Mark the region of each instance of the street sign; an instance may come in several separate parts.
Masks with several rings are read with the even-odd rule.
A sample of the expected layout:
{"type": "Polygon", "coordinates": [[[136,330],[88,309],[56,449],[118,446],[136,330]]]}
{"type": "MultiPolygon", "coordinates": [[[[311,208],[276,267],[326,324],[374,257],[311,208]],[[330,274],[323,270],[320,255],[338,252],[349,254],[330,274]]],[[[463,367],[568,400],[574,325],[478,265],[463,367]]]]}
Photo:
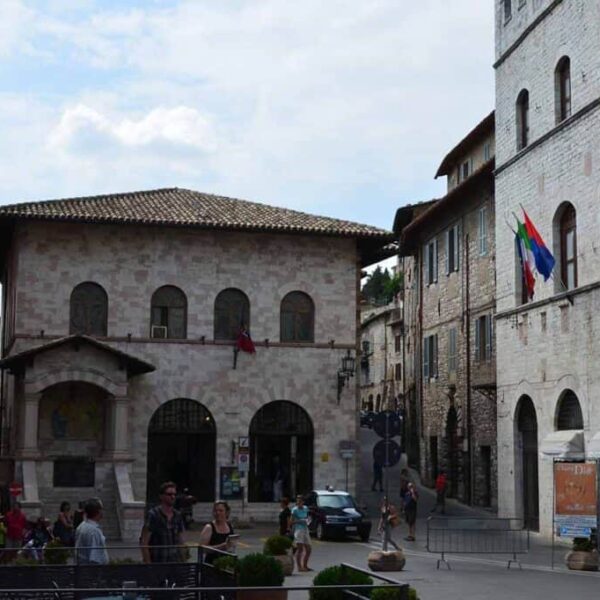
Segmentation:
{"type": "Polygon", "coordinates": [[[239,436],[238,441],[238,447],[241,448],[249,448],[249,437],[247,436],[239,436]]]}
{"type": "Polygon", "coordinates": [[[373,426],[374,431],[382,438],[387,439],[400,435],[402,428],[402,421],[397,413],[390,411],[384,411],[377,414],[374,419],[373,426]]]}
{"type": "Polygon", "coordinates": [[[374,461],[379,463],[384,467],[391,467],[395,465],[400,461],[401,455],[401,448],[394,440],[381,440],[376,443],[373,449],[373,455],[374,461]]]}
{"type": "Polygon", "coordinates": [[[592,528],[588,527],[573,527],[561,526],[559,532],[559,536],[564,537],[577,538],[575,537],[589,538],[591,535],[592,528]]]}
{"type": "Polygon", "coordinates": [[[241,446],[238,450],[238,471],[241,473],[246,473],[249,469],[249,449],[241,446]]]}
{"type": "Polygon", "coordinates": [[[16,497],[17,497],[22,494],[23,490],[22,486],[20,483],[16,482],[12,482],[9,487],[9,492],[11,496],[16,497]]]}

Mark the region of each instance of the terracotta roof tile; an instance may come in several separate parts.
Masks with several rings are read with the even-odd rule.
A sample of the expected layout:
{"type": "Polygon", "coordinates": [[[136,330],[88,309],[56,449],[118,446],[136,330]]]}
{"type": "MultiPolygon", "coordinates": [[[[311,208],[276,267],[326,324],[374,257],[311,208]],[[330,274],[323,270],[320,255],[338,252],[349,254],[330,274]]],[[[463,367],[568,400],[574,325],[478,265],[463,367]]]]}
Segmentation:
{"type": "Polygon", "coordinates": [[[214,229],[306,233],[347,237],[393,239],[392,232],[374,227],[348,221],[313,215],[296,211],[243,200],[208,194],[180,188],[166,188],[154,190],[24,203],[0,206],[0,219],[11,218],[85,222],[184,226],[214,229]]]}

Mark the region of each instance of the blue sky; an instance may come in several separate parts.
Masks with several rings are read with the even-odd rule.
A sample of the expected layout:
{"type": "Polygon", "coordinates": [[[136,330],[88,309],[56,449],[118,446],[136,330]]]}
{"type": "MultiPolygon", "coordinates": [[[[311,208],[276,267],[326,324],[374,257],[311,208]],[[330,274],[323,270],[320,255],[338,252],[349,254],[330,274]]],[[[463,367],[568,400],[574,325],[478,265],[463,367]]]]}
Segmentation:
{"type": "Polygon", "coordinates": [[[176,186],[222,194],[391,228],[395,211],[400,205],[442,195],[445,182],[432,179],[445,153],[493,108],[493,1],[469,0],[302,0],[207,1],[201,0],[2,0],[0,7],[0,203],[176,186]]]}

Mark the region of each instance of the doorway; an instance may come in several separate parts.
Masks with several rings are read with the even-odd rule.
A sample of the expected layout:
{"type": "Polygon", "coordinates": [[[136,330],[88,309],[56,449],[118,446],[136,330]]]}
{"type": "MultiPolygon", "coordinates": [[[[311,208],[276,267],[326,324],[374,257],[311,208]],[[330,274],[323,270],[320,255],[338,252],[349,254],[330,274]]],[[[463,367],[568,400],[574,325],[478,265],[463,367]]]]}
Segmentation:
{"type": "Polygon", "coordinates": [[[539,499],[538,476],[538,437],[536,411],[530,396],[523,396],[519,401],[517,410],[518,445],[520,449],[521,477],[520,488],[522,492],[522,502],[524,526],[535,531],[539,531],[539,499]]]}
{"type": "Polygon", "coordinates": [[[185,488],[201,502],[215,501],[215,471],[216,427],[212,414],[201,404],[191,399],[176,399],[163,404],[154,414],[150,422],[148,436],[147,499],[150,503],[157,501],[160,484],[166,481],[174,481],[179,492],[185,488]]]}
{"type": "Polygon", "coordinates": [[[296,494],[310,492],[313,484],[313,427],[310,418],[304,409],[297,404],[287,401],[276,401],[263,406],[254,416],[250,425],[250,453],[249,502],[277,502],[283,494],[293,498],[296,494]]]}

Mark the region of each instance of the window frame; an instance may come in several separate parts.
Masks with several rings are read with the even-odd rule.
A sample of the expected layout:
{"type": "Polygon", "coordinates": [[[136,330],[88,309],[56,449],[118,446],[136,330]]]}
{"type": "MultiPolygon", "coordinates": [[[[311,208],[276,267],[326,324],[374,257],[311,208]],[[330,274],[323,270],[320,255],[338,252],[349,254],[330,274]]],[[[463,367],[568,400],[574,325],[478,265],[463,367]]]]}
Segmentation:
{"type": "Polygon", "coordinates": [[[502,0],[504,15],[504,22],[505,24],[511,20],[512,16],[512,0],[502,0]]]}
{"type": "Polygon", "coordinates": [[[491,313],[488,313],[475,318],[475,334],[474,357],[475,362],[483,363],[491,360],[493,352],[493,321],[491,313]]]}
{"type": "Polygon", "coordinates": [[[446,276],[453,272],[458,272],[460,269],[460,229],[459,224],[455,224],[455,225],[446,230],[446,261],[445,265],[446,271],[446,276]]]}
{"type": "Polygon", "coordinates": [[[555,71],[555,89],[556,123],[557,125],[571,116],[572,112],[572,96],[570,58],[564,55],[558,62],[555,71]]]}
{"type": "Polygon", "coordinates": [[[451,327],[448,331],[448,373],[453,374],[457,372],[457,331],[456,327],[451,327]]]}
{"type": "Polygon", "coordinates": [[[488,213],[488,208],[485,204],[479,208],[478,215],[478,246],[479,256],[487,256],[489,251],[488,242],[488,223],[487,219],[488,213]]]}
{"type": "Polygon", "coordinates": [[[152,329],[154,326],[167,328],[167,334],[165,339],[187,339],[187,311],[188,306],[187,297],[184,291],[176,285],[166,284],[156,289],[153,293],[151,298],[150,315],[150,336],[152,339],[152,329]],[[172,306],[159,304],[154,300],[161,291],[172,290],[179,295],[182,302],[181,306],[172,306]],[[176,309],[183,310],[182,325],[183,333],[183,337],[171,335],[173,328],[170,323],[173,316],[172,311],[176,309]],[[160,319],[160,323],[156,323],[154,317],[156,309],[160,309],[161,313],[160,319]]]}
{"type": "Polygon", "coordinates": [[[69,335],[86,335],[94,337],[107,337],[108,333],[108,295],[103,286],[93,281],[85,281],[78,284],[72,289],[69,300],[69,335]],[[86,313],[93,308],[92,304],[97,304],[96,309],[101,305],[102,313],[101,317],[102,319],[101,327],[96,330],[92,327],[88,326],[92,324],[89,313],[85,315],[86,319],[85,328],[79,328],[74,326],[74,320],[78,299],[76,294],[82,294],[84,290],[88,290],[88,296],[84,302],[79,299],[80,305],[85,303],[85,311],[86,313]],[[92,290],[95,295],[92,299],[89,294],[92,290]]]}
{"type": "Polygon", "coordinates": [[[564,209],[559,221],[560,239],[561,277],[562,285],[565,290],[573,289],[578,286],[577,251],[577,238],[576,211],[574,205],[570,204],[564,209]],[[569,234],[572,234],[572,257],[568,255],[569,234]],[[569,269],[571,266],[573,270],[573,285],[571,286],[569,280],[569,269]]]}
{"type": "MultiPolygon", "coordinates": [[[[213,335],[215,341],[236,341],[238,338],[243,325],[249,333],[251,329],[251,310],[250,301],[246,293],[241,289],[232,287],[228,287],[220,291],[215,298],[213,309],[213,335]],[[223,302],[227,298],[226,294],[233,294],[237,294],[239,302],[235,309],[240,311],[237,316],[230,313],[220,306],[218,302],[223,302]],[[226,335],[221,329],[221,324],[225,314],[226,318],[228,331],[226,335]],[[233,321],[239,321],[239,325],[233,326],[233,321]]],[[[228,300],[228,304],[232,304],[232,300],[228,300]]],[[[232,310],[230,306],[227,309],[232,310]]]]}
{"type": "Polygon", "coordinates": [[[437,238],[434,238],[424,245],[424,258],[425,284],[428,286],[435,284],[438,280],[438,245],[437,238]]]}
{"type": "Polygon", "coordinates": [[[528,89],[522,89],[517,96],[516,107],[517,142],[517,151],[521,151],[529,145],[530,131],[530,97],[528,89]]]}
{"type": "Polygon", "coordinates": [[[437,334],[433,334],[423,338],[423,378],[426,383],[433,380],[437,379],[439,373],[438,368],[438,343],[437,334]]]}
{"type": "Polygon", "coordinates": [[[311,296],[307,293],[301,290],[294,290],[285,294],[280,303],[280,341],[287,343],[315,343],[315,303],[311,296]],[[299,327],[298,312],[293,313],[292,311],[284,312],[284,303],[289,300],[292,295],[302,296],[308,301],[310,309],[309,315],[310,321],[308,324],[308,335],[306,339],[302,339],[299,335],[299,327]],[[283,335],[287,330],[287,326],[284,325],[285,314],[295,314],[293,326],[294,331],[292,336],[283,335]]]}

